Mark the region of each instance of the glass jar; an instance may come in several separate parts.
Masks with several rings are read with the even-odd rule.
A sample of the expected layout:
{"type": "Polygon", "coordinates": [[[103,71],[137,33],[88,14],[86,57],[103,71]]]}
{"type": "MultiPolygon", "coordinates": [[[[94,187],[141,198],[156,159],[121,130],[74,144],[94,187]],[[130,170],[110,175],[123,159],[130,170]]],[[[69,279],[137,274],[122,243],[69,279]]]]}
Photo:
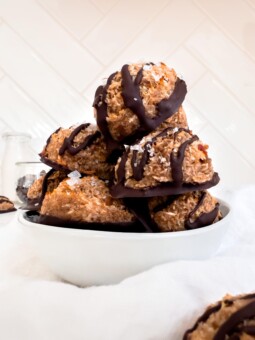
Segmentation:
{"type": "Polygon", "coordinates": [[[1,195],[7,196],[11,200],[15,202],[17,201],[16,190],[16,181],[17,177],[16,172],[16,163],[23,161],[36,161],[36,156],[35,152],[31,148],[31,136],[25,133],[11,132],[7,132],[2,135],[5,142],[4,151],[2,161],[1,178],[2,186],[2,190],[1,195]]]}
{"type": "Polygon", "coordinates": [[[18,201],[22,204],[22,207],[26,207],[26,205],[28,201],[27,193],[29,188],[34,182],[36,180],[47,173],[50,169],[51,168],[41,162],[16,162],[16,193],[18,201]]]}

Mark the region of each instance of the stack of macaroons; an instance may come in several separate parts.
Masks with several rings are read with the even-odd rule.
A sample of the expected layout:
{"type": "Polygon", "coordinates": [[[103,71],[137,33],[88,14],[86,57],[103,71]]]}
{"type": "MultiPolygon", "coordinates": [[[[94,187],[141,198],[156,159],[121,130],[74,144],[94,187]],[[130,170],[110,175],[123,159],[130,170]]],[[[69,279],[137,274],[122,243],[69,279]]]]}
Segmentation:
{"type": "Polygon", "coordinates": [[[123,66],[121,70],[111,75],[104,85],[98,87],[95,94],[94,104],[97,126],[86,123],[68,128],[59,128],[49,137],[41,154],[41,161],[53,168],[43,181],[39,214],[41,223],[103,230],[148,232],[177,231],[199,228],[212,224],[221,218],[218,201],[206,190],[219,182],[219,175],[214,172],[211,160],[207,152],[208,147],[190,130],[182,105],[187,91],[185,82],[179,78],[174,70],[161,63],[139,63],[123,66]]]}

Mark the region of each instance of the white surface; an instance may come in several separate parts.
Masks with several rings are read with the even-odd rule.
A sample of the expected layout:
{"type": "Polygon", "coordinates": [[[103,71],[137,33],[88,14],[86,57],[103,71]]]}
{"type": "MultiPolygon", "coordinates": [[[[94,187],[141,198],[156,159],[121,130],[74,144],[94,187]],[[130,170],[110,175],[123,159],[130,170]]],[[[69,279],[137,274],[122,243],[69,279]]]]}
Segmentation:
{"type": "MultiPolygon", "coordinates": [[[[143,60],[156,62],[161,60],[173,67],[187,81],[188,95],[184,104],[191,129],[210,145],[209,152],[215,164],[215,170],[221,174],[226,187],[231,188],[255,181],[253,174],[255,169],[255,135],[252,130],[255,123],[254,98],[255,86],[255,0],[249,0],[159,0],[155,1],[95,0],[0,0],[0,134],[6,130],[19,128],[33,135],[35,150],[39,152],[49,135],[60,126],[67,127],[72,124],[92,119],[93,111],[91,106],[96,88],[101,84],[103,78],[116,71],[125,63],[143,60]],[[235,173],[243,174],[237,177],[235,173]]],[[[2,152],[2,147],[0,142],[0,161],[2,152]]]]}
{"type": "Polygon", "coordinates": [[[15,220],[15,215],[8,225],[1,227],[0,232],[0,306],[0,337],[9,340],[43,340],[47,339],[79,340],[83,339],[98,340],[104,339],[115,340],[121,339],[126,340],[180,340],[186,328],[190,327],[207,305],[219,299],[227,293],[234,294],[246,293],[254,291],[255,271],[254,263],[255,255],[255,186],[251,186],[242,189],[234,194],[229,192],[224,195],[227,202],[231,197],[234,214],[233,220],[221,248],[215,256],[205,261],[183,261],[173,262],[158,266],[148,271],[127,279],[117,285],[85,288],[80,288],[61,282],[57,282],[57,278],[39,261],[24,235],[15,220]]]}
{"type": "Polygon", "coordinates": [[[217,251],[231,222],[231,215],[228,204],[222,202],[221,209],[224,218],[220,221],[208,227],[182,232],[149,234],[145,233],[120,233],[73,229],[65,228],[55,228],[51,226],[37,224],[30,222],[23,218],[23,213],[19,213],[18,220],[22,223],[22,228],[27,235],[31,237],[34,247],[38,250],[38,254],[43,261],[52,269],[52,271],[68,282],[81,286],[119,283],[122,280],[132,275],[137,274],[154,266],[175,260],[189,260],[206,259],[217,251]]]}

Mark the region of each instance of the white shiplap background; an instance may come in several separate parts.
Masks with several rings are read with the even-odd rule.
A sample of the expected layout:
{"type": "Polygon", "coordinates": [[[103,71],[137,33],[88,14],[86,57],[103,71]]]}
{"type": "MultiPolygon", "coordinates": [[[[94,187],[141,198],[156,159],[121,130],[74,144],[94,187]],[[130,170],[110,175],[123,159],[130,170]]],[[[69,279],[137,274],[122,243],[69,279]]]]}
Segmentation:
{"type": "MultiPolygon", "coordinates": [[[[140,61],[163,61],[174,68],[186,80],[189,91],[184,104],[189,120],[190,127],[210,146],[209,153],[213,159],[215,168],[221,175],[221,185],[230,188],[255,181],[255,0],[106,0],[0,0],[0,133],[12,130],[28,132],[33,136],[33,146],[38,153],[44,142],[51,132],[60,126],[67,126],[86,120],[92,120],[93,112],[91,105],[95,90],[103,78],[120,68],[125,63],[140,61]]],[[[3,142],[1,142],[0,157],[3,149],[3,142]]]]}

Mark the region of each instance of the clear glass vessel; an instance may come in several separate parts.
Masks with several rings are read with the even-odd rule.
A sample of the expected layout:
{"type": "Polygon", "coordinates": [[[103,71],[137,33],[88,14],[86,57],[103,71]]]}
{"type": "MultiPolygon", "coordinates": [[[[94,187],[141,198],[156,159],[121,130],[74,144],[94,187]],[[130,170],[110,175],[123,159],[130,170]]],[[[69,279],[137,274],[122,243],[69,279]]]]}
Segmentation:
{"type": "Polygon", "coordinates": [[[14,202],[17,201],[16,190],[17,177],[16,170],[16,162],[25,162],[29,161],[31,162],[36,161],[38,156],[34,152],[31,147],[31,135],[24,133],[12,132],[8,132],[4,134],[3,133],[2,137],[5,143],[4,146],[4,150],[1,167],[1,181],[2,187],[1,194],[7,197],[14,202]]]}

